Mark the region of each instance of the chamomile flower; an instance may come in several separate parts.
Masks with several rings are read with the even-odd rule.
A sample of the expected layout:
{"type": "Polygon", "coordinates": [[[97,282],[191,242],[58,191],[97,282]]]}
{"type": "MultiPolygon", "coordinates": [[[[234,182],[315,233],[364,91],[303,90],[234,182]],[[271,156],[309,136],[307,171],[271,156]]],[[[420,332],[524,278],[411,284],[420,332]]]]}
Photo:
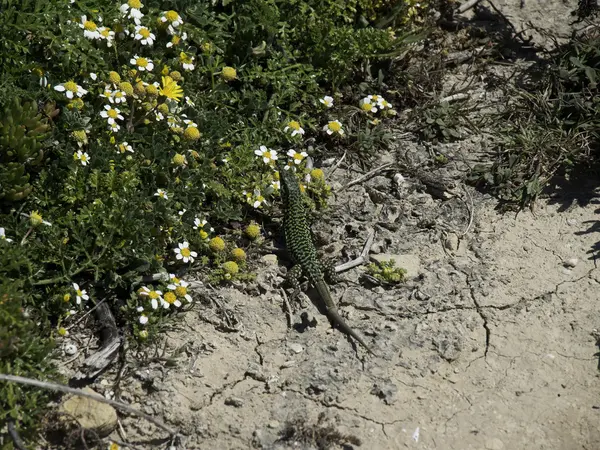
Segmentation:
{"type": "Polygon", "coordinates": [[[389,102],[383,99],[382,100],[379,104],[380,108],[383,109],[385,108],[390,109],[392,108],[392,104],[389,102]]]}
{"type": "Polygon", "coordinates": [[[195,67],[194,62],[194,57],[185,53],[186,52],[180,52],[179,59],[182,64],[183,69],[192,71],[195,67]]]}
{"type": "Polygon", "coordinates": [[[134,152],[132,146],[125,141],[117,145],[117,153],[124,154],[125,152],[129,152],[133,153],[134,152]]]}
{"type": "Polygon", "coordinates": [[[157,189],[156,193],[153,195],[168,201],[168,195],[166,191],[162,189],[157,189]]]}
{"type": "Polygon", "coordinates": [[[293,137],[297,135],[304,135],[305,131],[304,130],[300,125],[300,123],[296,121],[290,121],[286,127],[284,128],[284,132],[288,132],[288,129],[291,133],[292,138],[293,137]]]}
{"type": "Polygon", "coordinates": [[[12,242],[13,240],[9,238],[6,237],[5,230],[3,227],[0,227],[0,241],[12,242]]]}
{"type": "Polygon", "coordinates": [[[83,166],[87,165],[89,161],[89,156],[87,152],[83,152],[79,149],[77,152],[73,154],[73,156],[74,160],[79,161],[80,161],[83,166]]]}
{"type": "Polygon", "coordinates": [[[207,220],[205,219],[201,219],[197,217],[194,220],[194,224],[193,229],[201,229],[207,224],[207,220]]]}
{"type": "Polygon", "coordinates": [[[110,29],[111,28],[105,27],[99,27],[98,30],[100,36],[99,37],[100,40],[106,41],[107,47],[112,47],[115,35],[115,32],[110,29]]]}
{"type": "Polygon", "coordinates": [[[108,98],[109,102],[117,104],[121,103],[125,103],[127,95],[126,92],[117,89],[117,90],[111,92],[111,94],[108,98]]]}
{"type": "Polygon", "coordinates": [[[144,14],[140,12],[143,5],[140,0],[129,0],[127,3],[123,4],[119,8],[124,17],[133,19],[137,25],[140,21],[144,14]]]}
{"type": "Polygon", "coordinates": [[[197,257],[197,252],[191,251],[189,247],[189,243],[187,241],[178,244],[178,248],[174,249],[174,251],[176,254],[176,259],[181,260],[185,263],[193,263],[195,258],[197,257]]]}
{"type": "Polygon", "coordinates": [[[308,157],[307,153],[303,151],[302,152],[298,152],[294,149],[290,149],[289,151],[288,149],[287,155],[291,157],[296,165],[300,164],[304,158],[308,157]]]}
{"type": "Polygon", "coordinates": [[[265,146],[263,144],[259,149],[254,151],[255,155],[261,157],[266,164],[270,164],[272,163],[278,159],[277,152],[274,150],[269,149],[265,146]]]}
{"type": "Polygon", "coordinates": [[[272,188],[276,191],[280,190],[280,181],[278,180],[273,180],[271,183],[272,188]]]}
{"type": "Polygon", "coordinates": [[[98,27],[95,22],[88,20],[86,14],[81,17],[81,22],[79,25],[84,31],[84,37],[91,39],[100,39],[100,32],[98,31],[98,27]]]}
{"type": "Polygon", "coordinates": [[[138,70],[143,71],[151,71],[154,69],[154,65],[151,59],[146,58],[135,55],[134,57],[130,59],[130,64],[136,66],[138,70]]]}
{"type": "Polygon", "coordinates": [[[106,118],[109,125],[111,125],[115,124],[117,119],[122,120],[124,120],[124,117],[120,114],[120,110],[109,105],[105,105],[104,108],[105,110],[100,112],[100,115],[104,118],[106,118]]]}
{"type": "Polygon", "coordinates": [[[176,28],[183,24],[183,20],[177,12],[173,10],[168,10],[170,11],[163,12],[160,17],[160,21],[169,25],[169,29],[174,35],[174,28],[176,28]]]}
{"type": "Polygon", "coordinates": [[[158,290],[152,290],[145,286],[140,290],[139,295],[148,297],[150,299],[151,305],[153,309],[157,309],[159,300],[162,302],[162,292],[158,290]]]}
{"type": "Polygon", "coordinates": [[[191,99],[189,96],[185,96],[185,101],[186,105],[191,106],[195,106],[195,104],[191,99]]]}
{"type": "Polygon", "coordinates": [[[95,73],[90,73],[89,76],[92,81],[96,81],[97,79],[97,74],[95,73]]]}
{"type": "Polygon", "coordinates": [[[187,288],[190,284],[183,280],[176,280],[179,282],[170,284],[166,287],[174,292],[175,290],[175,295],[179,298],[184,298],[189,302],[193,301],[191,295],[187,293],[187,288]]]}
{"type": "Polygon", "coordinates": [[[76,302],[79,306],[79,303],[80,305],[82,300],[89,300],[89,296],[87,295],[86,290],[82,290],[77,283],[73,283],[72,286],[75,292],[76,296],[76,302]]]}
{"type": "Polygon", "coordinates": [[[360,107],[362,111],[376,113],[378,110],[376,105],[367,97],[364,97],[360,102],[360,107]]]}
{"type": "Polygon", "coordinates": [[[335,120],[333,121],[328,122],[328,124],[323,127],[323,131],[325,131],[329,135],[336,133],[343,136],[344,132],[342,128],[342,124],[337,120],[335,120]]]}
{"type": "Polygon", "coordinates": [[[187,38],[187,32],[186,34],[185,32],[180,35],[178,35],[174,34],[170,42],[166,44],[166,47],[169,48],[179,45],[180,41],[185,41],[187,38]]]}
{"type": "Polygon", "coordinates": [[[148,316],[145,314],[142,313],[144,311],[144,307],[140,306],[136,308],[137,312],[138,312],[143,314],[141,314],[138,319],[140,324],[144,325],[148,323],[148,316]]]}
{"type": "Polygon", "coordinates": [[[135,25],[135,32],[134,39],[140,41],[142,45],[152,46],[156,38],[154,34],[150,32],[149,28],[139,25],[135,25]]]}
{"type": "Polygon", "coordinates": [[[167,309],[172,305],[176,307],[180,307],[182,305],[180,300],[179,300],[174,292],[166,292],[163,297],[162,306],[166,309],[167,309]]]}
{"type": "Polygon", "coordinates": [[[378,104],[384,100],[382,96],[378,95],[369,95],[368,94],[367,99],[371,100],[372,103],[378,104]]]}
{"type": "Polygon", "coordinates": [[[68,99],[73,99],[74,96],[81,97],[89,92],[84,89],[71,80],[71,81],[54,86],[54,89],[59,92],[64,92],[68,99]]]}
{"type": "Polygon", "coordinates": [[[254,208],[257,209],[263,204],[265,203],[265,199],[261,194],[259,190],[255,190],[254,194],[254,198],[251,201],[254,208]]]}
{"type": "Polygon", "coordinates": [[[328,108],[331,108],[333,105],[333,98],[329,96],[326,96],[319,100],[320,102],[321,103],[328,108]]]}
{"type": "Polygon", "coordinates": [[[117,133],[120,129],[120,125],[118,123],[114,122],[115,123],[110,123],[108,124],[110,131],[117,133]]]}

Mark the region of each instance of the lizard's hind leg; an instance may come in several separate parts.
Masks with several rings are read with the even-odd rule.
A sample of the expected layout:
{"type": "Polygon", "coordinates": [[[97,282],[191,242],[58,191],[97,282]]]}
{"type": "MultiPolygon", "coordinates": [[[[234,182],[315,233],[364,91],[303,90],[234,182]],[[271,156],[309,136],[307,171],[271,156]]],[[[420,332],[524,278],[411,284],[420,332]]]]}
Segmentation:
{"type": "Polygon", "coordinates": [[[290,297],[290,301],[293,302],[298,301],[299,295],[301,291],[301,286],[300,279],[302,275],[302,266],[299,264],[294,265],[288,272],[286,276],[286,282],[293,288],[293,292],[290,297]]]}

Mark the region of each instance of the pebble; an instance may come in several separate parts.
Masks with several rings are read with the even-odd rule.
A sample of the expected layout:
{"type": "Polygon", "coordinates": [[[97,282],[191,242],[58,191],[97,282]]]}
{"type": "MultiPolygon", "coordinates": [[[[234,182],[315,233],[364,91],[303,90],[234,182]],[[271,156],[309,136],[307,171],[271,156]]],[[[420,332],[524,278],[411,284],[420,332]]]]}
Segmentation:
{"type": "Polygon", "coordinates": [[[450,233],[444,242],[445,248],[451,251],[455,251],[458,250],[459,244],[459,240],[458,236],[454,233],[450,233]]]}
{"type": "Polygon", "coordinates": [[[76,354],[78,350],[76,345],[72,343],[69,343],[64,346],[64,353],[69,356],[72,356],[76,354]]]}
{"type": "Polygon", "coordinates": [[[579,262],[578,258],[571,258],[567,260],[564,263],[565,266],[568,267],[574,268],[578,263],[579,262]]]}
{"type": "Polygon", "coordinates": [[[235,397],[229,397],[225,399],[225,405],[231,406],[238,407],[238,408],[243,406],[243,400],[239,398],[235,397]]]}
{"type": "Polygon", "coordinates": [[[294,353],[300,353],[304,350],[303,346],[297,343],[289,343],[288,346],[294,353]]]}

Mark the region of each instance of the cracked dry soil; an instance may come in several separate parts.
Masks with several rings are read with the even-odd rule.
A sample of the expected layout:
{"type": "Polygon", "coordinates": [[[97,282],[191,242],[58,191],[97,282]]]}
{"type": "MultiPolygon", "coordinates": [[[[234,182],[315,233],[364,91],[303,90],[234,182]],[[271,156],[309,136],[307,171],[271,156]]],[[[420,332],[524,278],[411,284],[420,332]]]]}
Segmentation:
{"type": "MultiPolygon", "coordinates": [[[[329,324],[310,303],[304,310],[317,326],[288,329],[278,284],[282,281],[276,267],[263,262],[255,288],[244,290],[224,289],[211,293],[212,303],[200,302],[183,317],[179,331],[170,331],[166,338],[166,355],[183,348],[170,364],[150,362],[132,371],[122,382],[120,398],[180,429],[187,439],[179,448],[195,449],[292,448],[341,448],[320,435],[310,444],[280,438],[288,421],[310,434],[310,430],[335,430],[348,449],[357,447],[379,449],[600,449],[600,390],[595,329],[599,327],[600,272],[589,252],[599,236],[587,232],[590,222],[597,221],[596,205],[574,206],[562,212],[562,197],[539,203],[536,211],[502,215],[495,211],[498,202],[468,188],[448,200],[433,197],[418,180],[410,177],[397,186],[388,172],[338,193],[328,213],[315,229],[323,251],[341,263],[358,255],[370,229],[377,231],[372,253],[411,255],[413,276],[404,284],[394,289],[344,282],[331,287],[345,320],[375,348],[379,357],[370,357],[329,324]],[[236,326],[214,326],[223,319],[215,314],[216,301],[236,326]]],[[[497,1],[497,6],[520,27],[531,19],[550,30],[572,10],[561,1],[528,1],[521,11],[517,1],[497,1]]],[[[144,448],[163,434],[147,422],[130,416],[121,422],[129,440],[144,448]]],[[[459,144],[440,146],[451,161],[482,159],[483,138],[476,136],[459,144]]],[[[382,156],[383,162],[417,160],[428,152],[409,138],[395,142],[396,150],[382,156]]],[[[339,186],[358,176],[355,172],[337,173],[332,180],[339,186]]],[[[466,82],[469,70],[458,68],[451,83],[466,82]]],[[[356,268],[342,276],[356,282],[364,268],[356,268]]],[[[294,324],[301,323],[300,311],[295,311],[294,324]]]]}

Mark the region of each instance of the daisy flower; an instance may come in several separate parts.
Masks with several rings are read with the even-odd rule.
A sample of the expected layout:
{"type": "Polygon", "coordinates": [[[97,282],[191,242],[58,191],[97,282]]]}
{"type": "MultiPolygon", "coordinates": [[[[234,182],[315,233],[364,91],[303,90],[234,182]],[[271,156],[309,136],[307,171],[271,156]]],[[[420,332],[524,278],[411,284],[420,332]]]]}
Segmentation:
{"type": "Polygon", "coordinates": [[[259,149],[254,151],[255,155],[261,157],[266,164],[270,164],[278,159],[277,152],[274,150],[269,149],[265,146],[264,145],[259,147],[259,149]]]}
{"type": "Polygon", "coordinates": [[[177,279],[178,283],[173,283],[168,285],[167,288],[173,291],[175,291],[175,295],[179,298],[184,298],[189,302],[193,301],[191,295],[187,291],[187,287],[190,285],[186,281],[177,279]]]}
{"type": "Polygon", "coordinates": [[[76,94],[77,97],[81,97],[89,92],[71,80],[65,83],[60,84],[55,86],[54,89],[59,92],[65,92],[66,97],[69,99],[73,99],[76,94]]]}
{"type": "Polygon", "coordinates": [[[295,164],[300,164],[304,158],[308,157],[308,155],[305,151],[299,152],[295,151],[294,149],[290,149],[289,151],[288,149],[287,155],[293,158],[295,164]]]}
{"type": "Polygon", "coordinates": [[[182,64],[183,69],[188,70],[193,70],[195,66],[193,63],[194,63],[194,57],[186,54],[185,52],[181,52],[179,56],[179,59],[182,64]]]}
{"type": "Polygon", "coordinates": [[[129,0],[127,3],[123,4],[119,8],[124,17],[133,19],[137,25],[140,21],[140,19],[145,15],[140,11],[143,6],[140,0],[129,0]]]}
{"type": "Polygon", "coordinates": [[[118,90],[116,90],[111,92],[111,94],[108,98],[109,102],[118,104],[121,103],[125,103],[126,101],[126,96],[127,96],[126,92],[118,90]]]}
{"type": "Polygon", "coordinates": [[[255,196],[252,204],[255,209],[259,208],[264,202],[265,204],[265,198],[261,195],[259,190],[255,190],[255,196]]]}
{"type": "Polygon", "coordinates": [[[100,33],[96,24],[92,21],[87,20],[87,16],[83,15],[81,18],[81,22],[79,25],[84,31],[84,37],[91,39],[100,39],[100,33]]]}
{"type": "Polygon", "coordinates": [[[99,35],[99,39],[102,40],[106,41],[107,45],[107,47],[112,47],[115,35],[115,32],[111,30],[107,27],[101,27],[98,29],[99,35]]]}
{"type": "Polygon", "coordinates": [[[122,120],[124,120],[124,117],[120,114],[120,110],[116,108],[114,108],[109,105],[105,105],[104,107],[105,111],[101,111],[100,114],[103,118],[106,118],[109,125],[111,125],[115,124],[117,119],[122,120]]]}
{"type": "Polygon", "coordinates": [[[145,286],[141,288],[140,295],[142,296],[146,296],[150,299],[152,308],[157,310],[158,306],[158,303],[159,299],[162,303],[162,292],[158,290],[152,290],[145,286]]]}
{"type": "Polygon", "coordinates": [[[140,41],[142,45],[152,46],[156,38],[154,34],[150,32],[149,28],[139,25],[135,25],[135,34],[134,39],[140,41]]]}
{"type": "Polygon", "coordinates": [[[126,153],[124,152],[129,152],[133,153],[134,152],[132,146],[125,141],[117,145],[117,152],[121,154],[126,153]]]}
{"type": "Polygon", "coordinates": [[[181,260],[185,263],[193,263],[195,258],[197,257],[197,252],[189,250],[189,242],[178,243],[178,248],[174,249],[174,251],[176,254],[176,259],[181,260]]]}
{"type": "MultiPolygon", "coordinates": [[[[173,10],[168,10],[170,11],[163,12],[160,17],[160,21],[164,23],[169,23],[169,30],[174,32],[174,28],[176,28],[183,24],[183,21],[177,12],[173,10]]],[[[175,33],[170,33],[173,34],[175,33]]]]}
{"type": "Polygon", "coordinates": [[[8,242],[12,242],[13,240],[9,238],[6,237],[5,230],[3,227],[0,227],[0,241],[4,240],[4,241],[8,242]]]}
{"type": "Polygon", "coordinates": [[[342,128],[342,124],[337,120],[332,121],[328,122],[328,124],[323,127],[323,131],[326,131],[328,135],[331,135],[335,133],[336,133],[343,136],[344,132],[342,128]]]}
{"type": "Polygon", "coordinates": [[[79,161],[80,161],[83,166],[87,165],[89,161],[89,156],[87,152],[83,152],[79,149],[73,156],[74,160],[79,161]]]}
{"type": "Polygon", "coordinates": [[[135,66],[141,71],[151,71],[155,68],[154,67],[153,61],[147,58],[137,56],[136,54],[134,57],[130,59],[130,64],[134,65],[135,66]]]}
{"type": "Polygon", "coordinates": [[[81,290],[78,284],[73,282],[72,286],[75,291],[76,295],[76,303],[80,305],[82,300],[89,300],[89,296],[87,295],[86,290],[81,290]]]}
{"type": "Polygon", "coordinates": [[[114,123],[110,124],[112,123],[107,124],[109,125],[109,129],[113,132],[118,132],[120,129],[120,125],[118,123],[114,122],[114,123]]]}
{"type": "Polygon", "coordinates": [[[286,127],[284,128],[284,132],[287,132],[289,129],[291,132],[291,136],[293,137],[297,135],[304,135],[305,132],[303,128],[301,128],[300,123],[296,121],[290,121],[286,127]]]}
{"type": "Polygon", "coordinates": [[[162,189],[157,189],[157,192],[153,195],[156,196],[157,196],[166,200],[168,200],[168,196],[166,191],[162,189]]]}
{"type": "Polygon", "coordinates": [[[319,100],[319,101],[328,108],[331,108],[333,105],[333,98],[329,96],[326,96],[319,100]]]}
{"type": "Polygon", "coordinates": [[[372,101],[367,96],[360,101],[360,107],[362,111],[376,113],[378,110],[374,103],[370,102],[372,101]]]}
{"type": "Polygon", "coordinates": [[[193,229],[197,229],[202,228],[207,224],[207,220],[205,219],[201,219],[197,217],[194,219],[194,224],[193,229]]]}
{"type": "Polygon", "coordinates": [[[180,300],[179,300],[174,292],[168,292],[164,294],[163,300],[161,303],[164,308],[167,309],[172,305],[176,307],[180,307],[182,305],[180,300]]]}

